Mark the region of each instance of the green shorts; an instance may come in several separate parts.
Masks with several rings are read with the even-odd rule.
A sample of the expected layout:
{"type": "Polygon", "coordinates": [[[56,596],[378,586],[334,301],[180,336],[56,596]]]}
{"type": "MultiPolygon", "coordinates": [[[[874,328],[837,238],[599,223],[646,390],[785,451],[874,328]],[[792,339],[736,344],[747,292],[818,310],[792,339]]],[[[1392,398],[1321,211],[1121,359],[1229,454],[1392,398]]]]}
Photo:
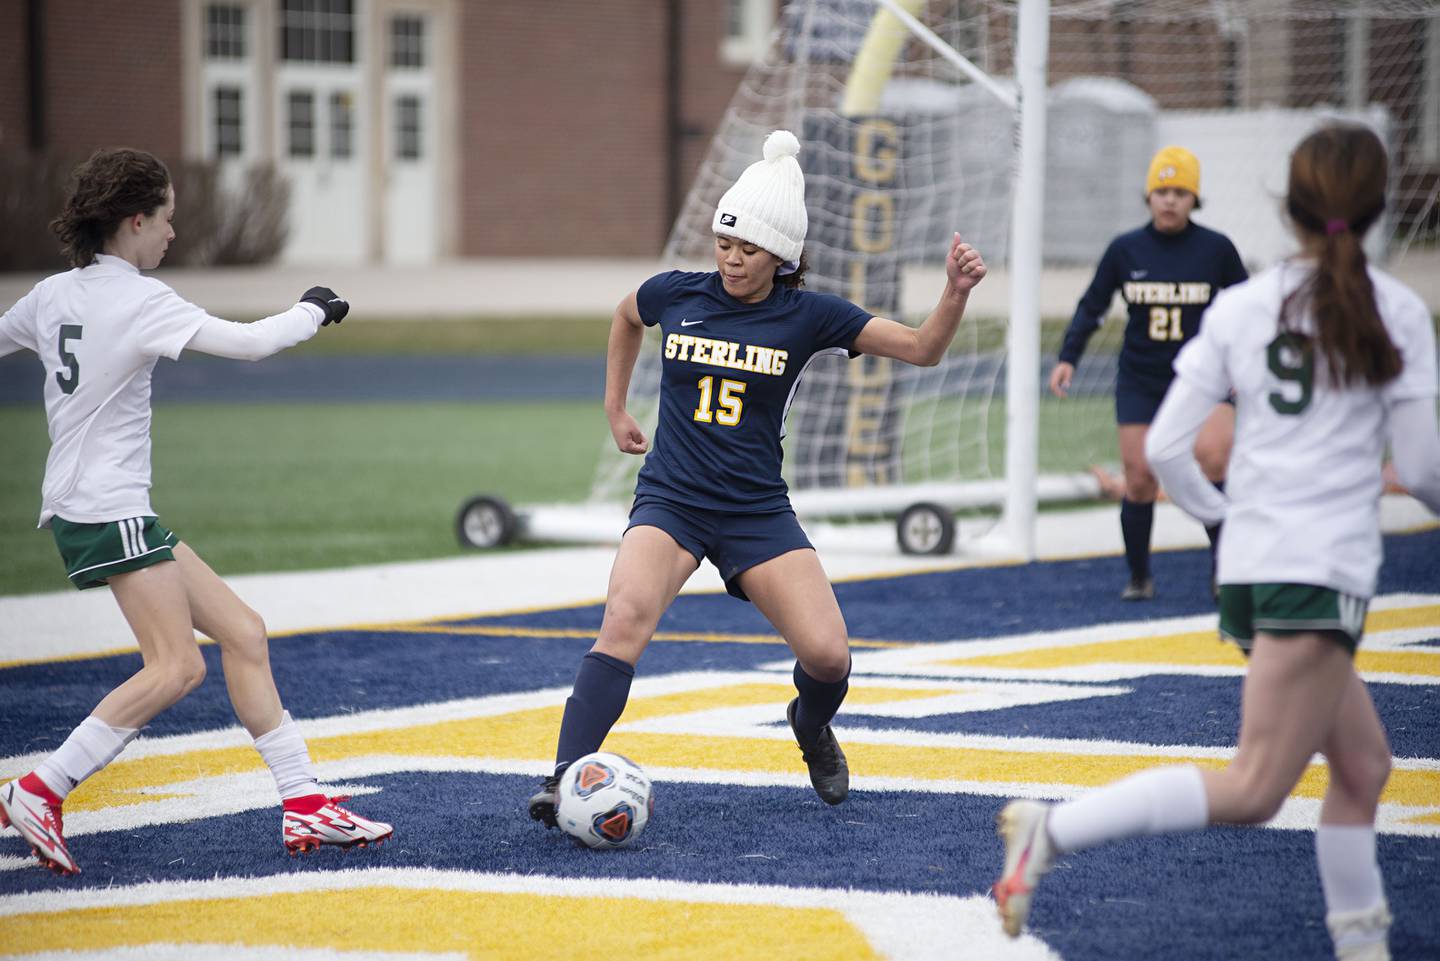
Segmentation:
{"type": "Polygon", "coordinates": [[[1369,601],[1328,588],[1301,584],[1240,584],[1220,586],[1220,633],[1223,638],[1237,644],[1248,654],[1257,631],[1280,636],[1304,633],[1319,633],[1329,636],[1353,654],[1361,641],[1369,601]]]}
{"type": "Polygon", "coordinates": [[[51,519],[51,528],[59,551],[73,585],[79,590],[104,585],[110,576],[140,569],[164,561],[173,560],[173,548],[178,542],[176,535],[159,524],[155,516],[141,517],[103,523],[74,523],[56,516],[51,519]]]}

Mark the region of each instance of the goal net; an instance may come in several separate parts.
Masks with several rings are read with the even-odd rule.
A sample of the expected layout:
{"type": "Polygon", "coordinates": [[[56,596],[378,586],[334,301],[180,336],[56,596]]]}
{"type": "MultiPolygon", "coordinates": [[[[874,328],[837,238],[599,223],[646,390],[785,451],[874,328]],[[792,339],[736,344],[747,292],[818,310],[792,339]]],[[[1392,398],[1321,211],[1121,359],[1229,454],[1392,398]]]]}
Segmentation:
{"type": "MultiPolygon", "coordinates": [[[[947,238],[957,230],[983,253],[993,272],[976,292],[953,349],[937,368],[918,368],[877,358],[822,358],[808,369],[790,409],[785,474],[801,517],[861,518],[892,514],[915,501],[933,501],[953,510],[995,507],[1004,501],[1006,442],[1039,444],[1039,499],[1075,499],[1103,493],[1090,469],[1117,465],[1112,390],[1124,321],[1119,300],[1088,348],[1067,401],[1043,396],[1029,436],[1006,437],[1005,389],[1009,230],[1018,161],[1018,112],[999,95],[1013,89],[1017,3],[998,0],[899,0],[934,36],[925,40],[874,0],[793,0],[782,7],[766,54],[748,71],[712,140],[663,254],[674,265],[713,270],[711,218],[719,197],[759,152],[768,131],[787,127],[801,137],[809,214],[807,289],[840,294],[876,313],[918,324],[941,294],[947,238]],[[955,54],[993,80],[977,83],[955,54]]],[[[1289,151],[1327,117],[1369,122],[1390,147],[1393,167],[1387,216],[1370,238],[1372,257],[1394,261],[1413,245],[1434,246],[1440,148],[1440,18],[1431,0],[1054,0],[1050,5],[1045,170],[1040,384],[1044,384],[1077,299],[1109,239],[1147,221],[1142,185],[1151,154],[1166,143],[1186,146],[1201,159],[1203,205],[1195,220],[1229,235],[1253,271],[1294,251],[1279,212],[1289,151]]],[[[593,483],[592,500],[624,502],[640,463],[607,445],[593,483]]],[[[660,374],[659,350],[647,341],[631,385],[630,410],[653,431],[660,374]]]]}

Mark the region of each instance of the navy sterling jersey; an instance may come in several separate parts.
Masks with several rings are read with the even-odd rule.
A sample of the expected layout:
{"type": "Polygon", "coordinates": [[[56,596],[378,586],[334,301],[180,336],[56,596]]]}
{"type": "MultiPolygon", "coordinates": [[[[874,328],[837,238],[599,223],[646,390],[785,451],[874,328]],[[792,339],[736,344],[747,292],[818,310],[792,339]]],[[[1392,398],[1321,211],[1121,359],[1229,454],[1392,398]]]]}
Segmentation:
{"type": "Polygon", "coordinates": [[[1162,395],[1173,378],[1173,362],[1181,347],[1199,331],[1202,315],[1218,291],[1248,278],[1234,245],[1225,235],[1192,222],[1178,234],[1162,234],[1152,224],[1116,237],[1105,251],[1090,285],[1078,304],[1058,359],[1076,365],[1091,334],[1099,327],[1118,288],[1128,306],[1128,322],[1119,361],[1119,386],[1162,395]]]}
{"type": "Polygon", "coordinates": [[[847,351],[871,315],[840,297],[776,286],[763,302],[747,305],[726,294],[718,272],[691,273],[675,271],[652,277],[637,290],[639,314],[646,326],[658,325],[662,333],[662,371],[659,416],[653,447],[640,471],[636,491],[703,509],[744,513],[782,510],[789,507],[787,487],[781,476],[783,423],[799,377],[812,357],[831,350],[847,351]]]}

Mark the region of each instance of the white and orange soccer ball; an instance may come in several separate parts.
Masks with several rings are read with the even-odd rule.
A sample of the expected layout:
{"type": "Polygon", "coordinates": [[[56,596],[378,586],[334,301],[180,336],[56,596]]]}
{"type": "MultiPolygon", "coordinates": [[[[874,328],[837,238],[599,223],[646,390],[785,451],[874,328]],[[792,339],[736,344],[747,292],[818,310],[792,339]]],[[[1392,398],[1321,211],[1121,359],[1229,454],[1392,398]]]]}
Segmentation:
{"type": "Polygon", "coordinates": [[[622,756],[605,752],[597,752],[580,757],[565,770],[558,788],[557,822],[563,831],[592,848],[620,848],[631,844],[643,831],[653,810],[653,794],[650,779],[637,764],[622,756]]]}

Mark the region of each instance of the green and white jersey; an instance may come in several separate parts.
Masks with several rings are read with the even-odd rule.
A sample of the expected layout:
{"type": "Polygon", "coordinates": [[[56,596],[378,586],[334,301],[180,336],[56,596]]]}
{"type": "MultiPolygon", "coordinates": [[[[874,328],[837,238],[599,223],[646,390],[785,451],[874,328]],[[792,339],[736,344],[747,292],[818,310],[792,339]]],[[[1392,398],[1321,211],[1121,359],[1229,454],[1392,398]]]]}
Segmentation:
{"type": "Polygon", "coordinates": [[[0,356],[28,347],[39,355],[46,372],[44,394],[51,444],[43,485],[40,526],[47,526],[55,514],[75,523],[99,523],[153,515],[149,497],[151,478],[151,375],[159,357],[177,359],[187,345],[223,356],[260,357],[314,335],[324,312],[305,304],[253,324],[236,324],[216,318],[120,257],[100,254],[90,266],[54,275],[40,282],[0,318],[0,356]]]}
{"type": "MultiPolygon", "coordinates": [[[[1435,336],[1429,311],[1418,295],[1382,271],[1370,269],[1379,313],[1404,362],[1402,375],[1379,389],[1360,383],[1343,388],[1333,387],[1324,357],[1279,331],[1278,320],[1283,299],[1310,276],[1314,264],[1285,262],[1221,293],[1207,312],[1199,335],[1182,350],[1175,363],[1177,376],[1216,402],[1236,392],[1236,428],[1226,485],[1229,502],[1218,558],[1218,578],[1221,584],[1292,583],[1327,587],[1362,599],[1373,596],[1382,554],[1378,504],[1382,491],[1381,465],[1393,406],[1403,400],[1433,398],[1437,391],[1435,336]]],[[[1306,315],[1296,322],[1300,331],[1313,332],[1313,320],[1306,315]]]]}
{"type": "Polygon", "coordinates": [[[51,444],[43,486],[41,527],[57,513],[72,522],[95,523],[154,514],[149,501],[150,474],[151,374],[159,357],[176,358],[209,315],[183,299],[164,283],[142,275],[136,267],[121,258],[102,254],[88,267],[54,275],[42,281],[0,318],[0,354],[13,344],[36,351],[46,370],[44,394],[51,444]]]}

